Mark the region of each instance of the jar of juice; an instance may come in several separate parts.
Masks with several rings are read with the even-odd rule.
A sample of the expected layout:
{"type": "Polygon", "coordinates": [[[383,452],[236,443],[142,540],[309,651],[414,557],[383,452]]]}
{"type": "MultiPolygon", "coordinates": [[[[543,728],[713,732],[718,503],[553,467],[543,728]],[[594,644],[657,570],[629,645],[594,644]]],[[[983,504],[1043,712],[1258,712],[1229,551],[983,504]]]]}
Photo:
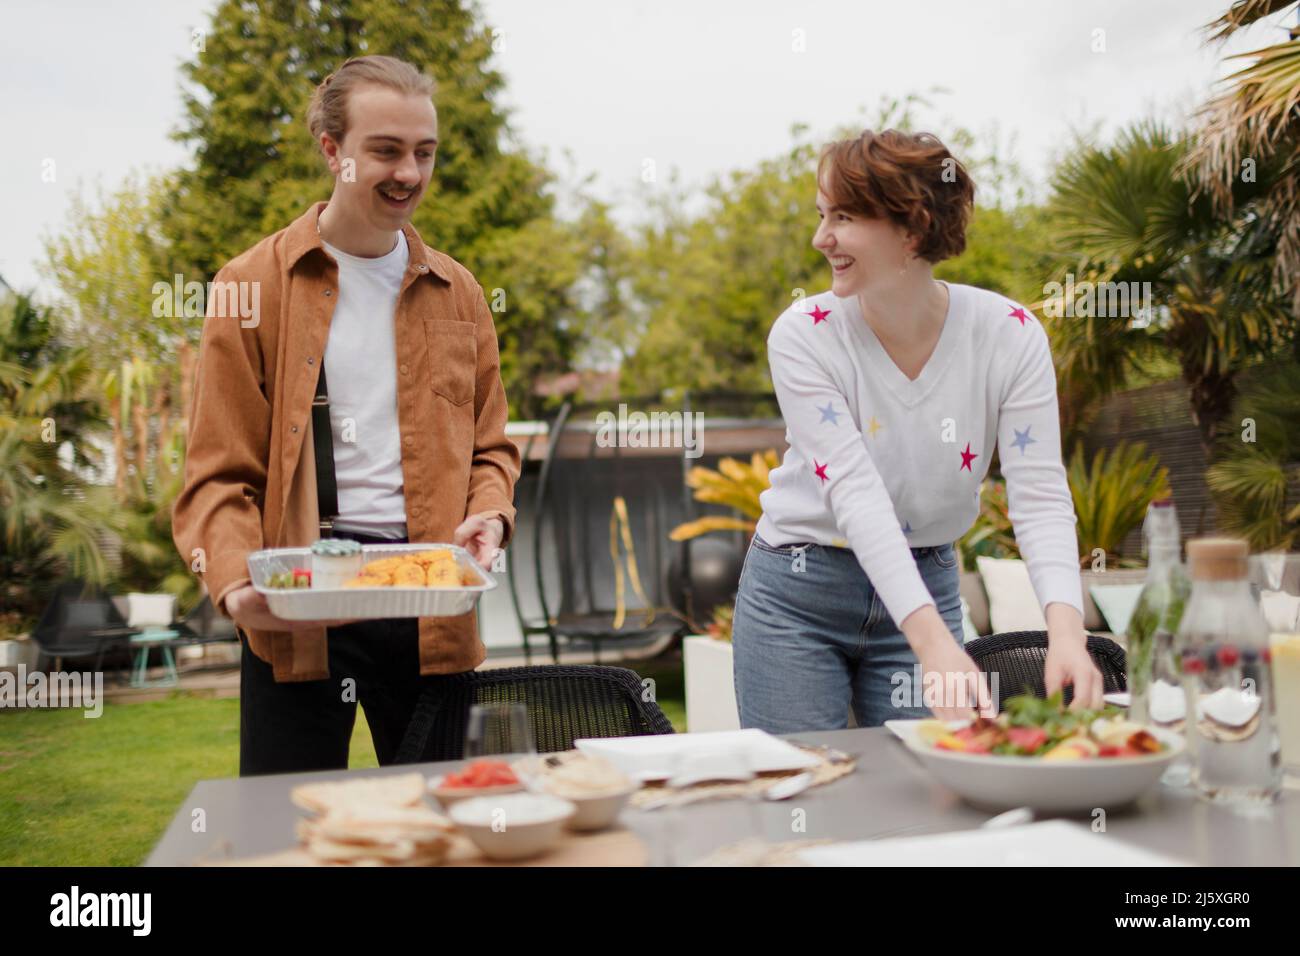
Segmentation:
{"type": "Polygon", "coordinates": [[[1300,778],[1300,633],[1273,633],[1270,638],[1270,653],[1280,741],[1280,758],[1284,771],[1300,778]]]}

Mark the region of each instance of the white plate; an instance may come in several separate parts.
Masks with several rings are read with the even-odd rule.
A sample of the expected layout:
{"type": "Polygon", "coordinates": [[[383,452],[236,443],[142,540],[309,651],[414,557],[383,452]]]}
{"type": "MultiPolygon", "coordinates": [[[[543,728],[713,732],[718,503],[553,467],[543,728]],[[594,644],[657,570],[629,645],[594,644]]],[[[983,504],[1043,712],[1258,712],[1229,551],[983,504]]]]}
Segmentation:
{"type": "Polygon", "coordinates": [[[1094,833],[1090,828],[1066,821],[1052,820],[1011,827],[980,829],[959,832],[863,841],[809,848],[798,853],[803,862],[816,866],[1096,866],[1119,867],[1184,866],[1183,862],[1126,843],[1105,833],[1094,833]]]}
{"type": "MultiPolygon", "coordinates": [[[[1061,813],[1087,812],[1097,808],[1112,809],[1128,804],[1156,785],[1165,769],[1181,754],[1186,743],[1181,735],[1155,726],[1148,730],[1167,746],[1163,752],[1146,756],[1053,761],[1027,757],[964,753],[936,749],[916,738],[915,728],[919,721],[899,721],[893,730],[933,776],[973,805],[992,811],[1028,806],[1041,811],[1061,813]]],[[[963,721],[949,723],[961,726],[963,721]]]]}
{"type": "MultiPolygon", "coordinates": [[[[933,718],[924,719],[894,719],[885,721],[884,726],[899,739],[906,743],[916,741],[916,729],[918,725],[933,718]]],[[[947,721],[948,728],[955,730],[965,725],[969,721],[963,720],[947,721]]]]}
{"type": "Polygon", "coordinates": [[[574,742],[576,748],[587,754],[604,758],[626,775],[640,781],[664,780],[677,772],[687,762],[698,779],[705,779],[703,772],[712,766],[721,774],[729,776],[739,764],[754,773],[807,769],[820,763],[817,757],[761,730],[752,728],[735,731],[652,735],[630,737],[581,739],[574,742]]]}

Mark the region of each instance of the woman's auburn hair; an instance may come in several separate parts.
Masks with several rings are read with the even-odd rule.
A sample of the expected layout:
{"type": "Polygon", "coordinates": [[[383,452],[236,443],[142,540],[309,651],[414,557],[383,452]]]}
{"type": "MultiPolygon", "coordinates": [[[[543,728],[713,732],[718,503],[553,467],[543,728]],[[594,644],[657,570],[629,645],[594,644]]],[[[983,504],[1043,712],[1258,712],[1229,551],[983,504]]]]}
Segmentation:
{"type": "Polygon", "coordinates": [[[887,218],[917,237],[915,254],[933,264],[958,255],[965,249],[965,235],[973,207],[975,185],[968,172],[937,137],[927,132],[911,133],[890,129],[880,132],[865,130],[858,138],[833,142],[823,149],[818,166],[818,184],[834,208],[869,218],[887,218]]]}
{"type": "Polygon", "coordinates": [[[402,93],[433,97],[435,90],[435,81],[411,63],[392,57],[381,55],[369,55],[347,59],[336,71],[327,75],[314,91],[307,112],[307,124],[314,141],[319,142],[321,133],[328,133],[336,143],[341,143],[347,131],[348,123],[347,107],[349,98],[354,89],[363,84],[376,84],[402,93]]]}

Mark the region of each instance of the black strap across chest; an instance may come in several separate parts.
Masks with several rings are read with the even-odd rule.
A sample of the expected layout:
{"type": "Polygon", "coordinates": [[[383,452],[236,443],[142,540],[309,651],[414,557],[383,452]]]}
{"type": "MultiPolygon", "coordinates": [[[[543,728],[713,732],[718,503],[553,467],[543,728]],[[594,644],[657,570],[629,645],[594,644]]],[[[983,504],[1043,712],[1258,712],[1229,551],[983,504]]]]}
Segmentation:
{"type": "Polygon", "coordinates": [[[319,518],[322,537],[330,537],[333,527],[333,523],[339,512],[332,432],[329,410],[328,394],[324,361],[322,357],[316,391],[312,405],[312,418],[319,518]]]}

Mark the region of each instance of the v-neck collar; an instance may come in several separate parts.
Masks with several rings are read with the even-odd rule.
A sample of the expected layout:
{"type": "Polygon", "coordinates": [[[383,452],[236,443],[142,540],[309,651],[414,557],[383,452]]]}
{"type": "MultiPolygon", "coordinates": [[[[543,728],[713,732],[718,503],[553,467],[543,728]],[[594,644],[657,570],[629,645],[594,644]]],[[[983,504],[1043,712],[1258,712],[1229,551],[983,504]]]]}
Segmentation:
{"type": "Polygon", "coordinates": [[[915,379],[909,379],[890,356],[863,314],[857,296],[852,296],[847,300],[851,322],[864,346],[868,359],[881,379],[903,405],[911,407],[922,401],[942,378],[952,359],[958,334],[956,328],[963,304],[959,300],[959,286],[937,279],[943,283],[949,292],[947,310],[939,338],[930,356],[915,379]]]}

